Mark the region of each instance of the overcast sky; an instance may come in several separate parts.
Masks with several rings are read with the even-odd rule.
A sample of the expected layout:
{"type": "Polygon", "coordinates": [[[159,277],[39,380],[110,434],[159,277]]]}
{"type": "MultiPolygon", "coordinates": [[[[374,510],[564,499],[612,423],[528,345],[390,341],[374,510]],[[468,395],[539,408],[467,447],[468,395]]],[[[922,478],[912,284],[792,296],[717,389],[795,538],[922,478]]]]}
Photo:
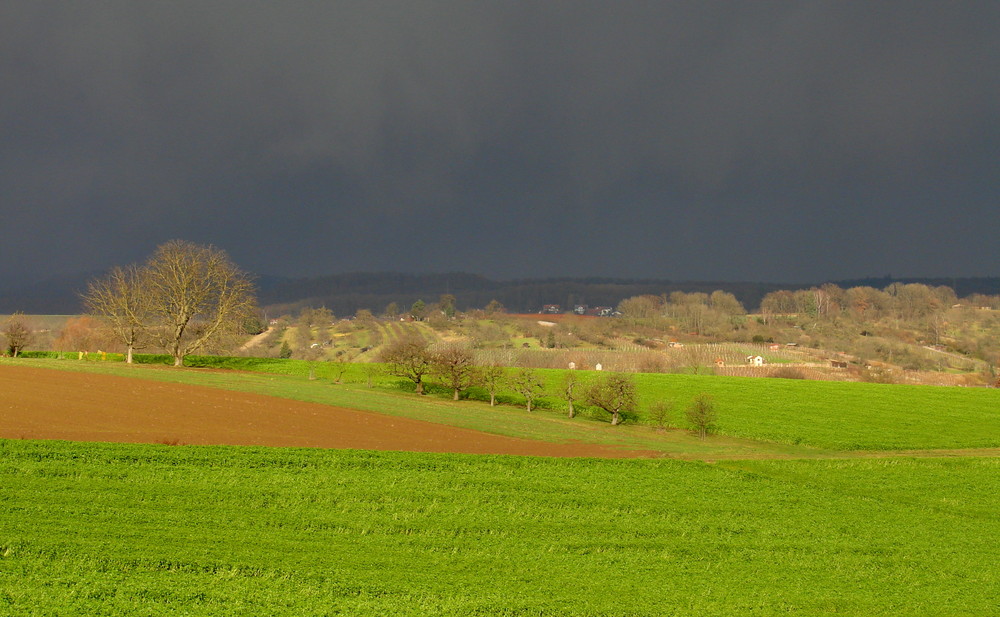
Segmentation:
{"type": "Polygon", "coordinates": [[[474,272],[497,278],[598,276],[799,282],[866,276],[1000,276],[1000,1],[656,2],[322,2],[271,1],[61,2],[34,0],[0,6],[0,221],[0,280],[19,274],[37,278],[141,261],[161,242],[176,238],[221,246],[244,268],[256,273],[301,276],[357,271],[474,272]]]}

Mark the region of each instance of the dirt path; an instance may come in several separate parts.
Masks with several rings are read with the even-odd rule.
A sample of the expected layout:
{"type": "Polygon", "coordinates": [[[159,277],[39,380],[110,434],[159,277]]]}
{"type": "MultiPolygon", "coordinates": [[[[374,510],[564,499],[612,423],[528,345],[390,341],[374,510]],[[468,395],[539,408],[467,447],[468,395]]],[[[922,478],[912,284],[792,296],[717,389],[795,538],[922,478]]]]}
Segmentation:
{"type": "Polygon", "coordinates": [[[95,374],[0,365],[0,438],[212,445],[247,445],[526,455],[540,456],[626,458],[658,455],[651,452],[628,451],[594,444],[560,444],[502,436],[449,426],[331,406],[210,388],[95,374]]]}
{"type": "Polygon", "coordinates": [[[266,339],[267,337],[274,329],[273,327],[268,327],[266,330],[254,336],[240,347],[240,351],[245,351],[253,347],[258,345],[266,339]]]}

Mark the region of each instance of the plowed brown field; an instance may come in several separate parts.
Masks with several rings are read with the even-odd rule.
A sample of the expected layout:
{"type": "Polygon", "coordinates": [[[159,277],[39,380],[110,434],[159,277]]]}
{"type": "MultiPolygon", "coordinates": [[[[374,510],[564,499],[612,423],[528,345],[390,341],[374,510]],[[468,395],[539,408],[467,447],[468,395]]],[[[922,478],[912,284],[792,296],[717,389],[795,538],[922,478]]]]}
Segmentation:
{"type": "Polygon", "coordinates": [[[626,451],[594,444],[564,444],[514,438],[393,416],[239,392],[113,376],[2,365],[0,369],[0,438],[208,445],[246,445],[525,455],[563,457],[635,457],[656,455],[649,452],[626,451]]]}

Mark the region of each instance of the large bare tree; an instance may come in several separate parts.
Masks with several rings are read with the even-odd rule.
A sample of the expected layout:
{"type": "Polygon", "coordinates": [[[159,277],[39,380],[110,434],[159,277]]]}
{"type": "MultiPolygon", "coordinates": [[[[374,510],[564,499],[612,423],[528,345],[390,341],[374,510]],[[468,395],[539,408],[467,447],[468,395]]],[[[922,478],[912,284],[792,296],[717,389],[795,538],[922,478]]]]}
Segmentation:
{"type": "Polygon", "coordinates": [[[174,357],[174,366],[181,366],[185,356],[229,335],[238,334],[255,311],[256,301],[254,287],[249,276],[237,267],[222,249],[174,239],[158,247],[143,269],[143,287],[149,295],[152,331],[166,351],[174,357]]]}
{"type": "Polygon", "coordinates": [[[460,393],[474,382],[476,368],[472,353],[469,349],[452,343],[432,355],[432,373],[440,377],[446,386],[453,390],[453,400],[459,400],[460,393]]]}
{"type": "Polygon", "coordinates": [[[26,319],[22,313],[14,313],[8,320],[2,331],[6,341],[7,353],[16,358],[21,351],[27,346],[31,344],[34,338],[34,334],[32,329],[28,324],[26,319]]]}
{"type": "Polygon", "coordinates": [[[134,265],[123,267],[115,267],[105,278],[91,281],[83,298],[87,310],[105,321],[113,334],[126,348],[126,362],[132,364],[134,350],[141,349],[145,341],[150,317],[150,294],[144,285],[145,271],[134,265]]]}
{"type": "Polygon", "coordinates": [[[417,394],[424,394],[423,378],[432,370],[433,355],[430,351],[427,341],[414,336],[399,339],[385,346],[380,353],[380,360],[386,364],[386,370],[388,374],[405,378],[413,382],[416,386],[415,390],[417,394]]]}

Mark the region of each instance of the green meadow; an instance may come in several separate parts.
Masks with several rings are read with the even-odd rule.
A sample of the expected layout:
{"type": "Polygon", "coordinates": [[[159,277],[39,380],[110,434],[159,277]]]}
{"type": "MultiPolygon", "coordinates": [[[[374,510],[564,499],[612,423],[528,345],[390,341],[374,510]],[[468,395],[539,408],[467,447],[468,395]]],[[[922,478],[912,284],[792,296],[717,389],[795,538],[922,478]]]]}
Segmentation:
{"type": "Polygon", "coordinates": [[[673,399],[680,408],[701,391],[715,396],[721,433],[702,442],[684,429],[654,430],[640,411],[624,426],[612,427],[596,412],[570,420],[553,393],[564,372],[540,371],[550,390],[541,409],[528,414],[512,394],[493,409],[472,389],[467,400],[452,402],[443,390],[418,398],[407,383],[381,374],[369,386],[362,365],[318,366],[316,380],[307,379],[308,365],[291,360],[268,365],[193,358],[192,364],[241,370],[174,369],[107,362],[28,359],[2,363],[95,372],[245,391],[356,408],[529,438],[590,441],[658,452],[662,458],[630,460],[567,459],[307,449],[110,444],[0,440],[0,615],[477,615],[630,616],[665,615],[992,615],[1000,604],[1000,460],[988,449],[1000,446],[1000,390],[649,374],[636,375],[643,403],[673,399]],[[978,449],[986,456],[959,456],[959,449],[978,449]]]}
{"type": "Polygon", "coordinates": [[[906,458],[838,460],[746,460],[714,463],[667,460],[602,460],[318,450],[0,441],[0,614],[19,615],[608,615],[996,615],[1000,572],[995,555],[1000,528],[1000,465],[995,458],[906,458]]]}

